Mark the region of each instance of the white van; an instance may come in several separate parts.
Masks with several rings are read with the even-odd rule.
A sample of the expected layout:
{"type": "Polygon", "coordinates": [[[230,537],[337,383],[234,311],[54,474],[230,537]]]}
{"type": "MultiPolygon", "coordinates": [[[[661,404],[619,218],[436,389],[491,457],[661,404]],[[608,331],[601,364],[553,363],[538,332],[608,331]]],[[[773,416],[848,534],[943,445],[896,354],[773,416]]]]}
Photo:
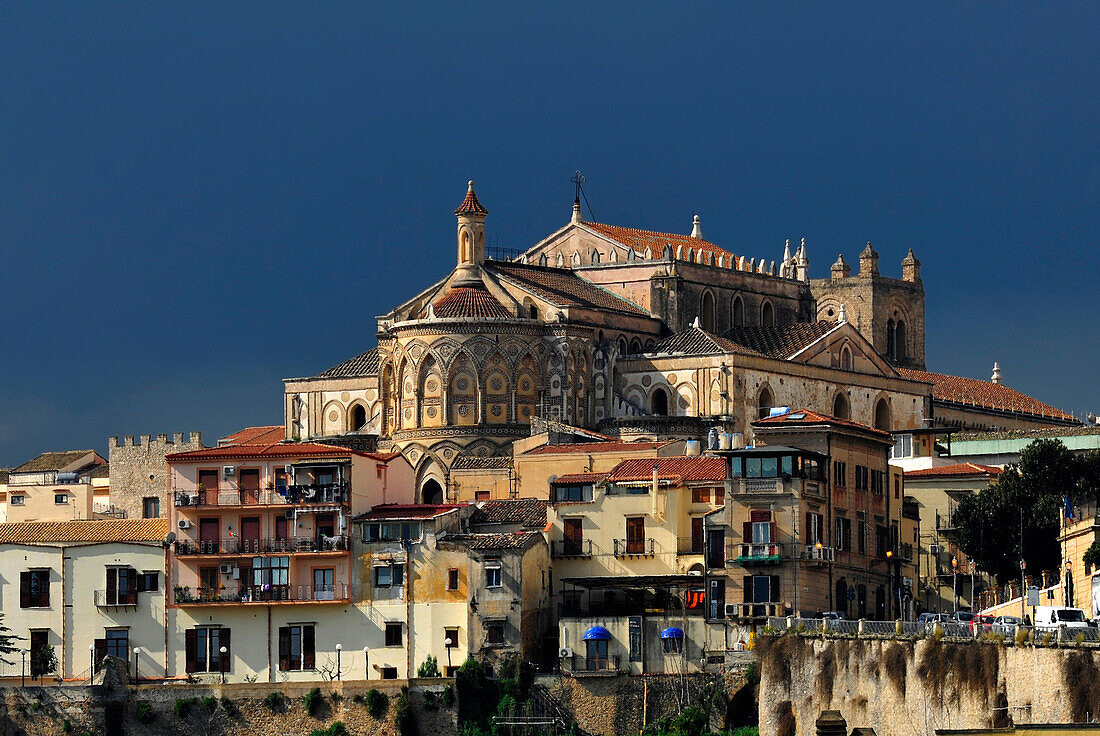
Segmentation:
{"type": "Polygon", "coordinates": [[[1082,609],[1054,606],[1037,606],[1035,616],[1035,627],[1040,630],[1057,630],[1060,626],[1070,629],[1081,628],[1087,628],[1089,624],[1086,616],[1082,609]]]}

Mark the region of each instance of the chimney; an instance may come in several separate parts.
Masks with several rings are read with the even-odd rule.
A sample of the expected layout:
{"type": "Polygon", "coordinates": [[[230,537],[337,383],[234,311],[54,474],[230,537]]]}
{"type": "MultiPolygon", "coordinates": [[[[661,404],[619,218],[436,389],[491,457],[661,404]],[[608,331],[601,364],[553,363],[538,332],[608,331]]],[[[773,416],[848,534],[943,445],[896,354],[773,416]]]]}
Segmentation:
{"type": "Polygon", "coordinates": [[[1002,381],[1002,376],[1000,367],[998,362],[994,362],[992,375],[990,381],[994,384],[1001,385],[1002,381]]]}
{"type": "Polygon", "coordinates": [[[702,234],[701,230],[700,217],[698,214],[693,214],[693,225],[691,233],[691,238],[702,239],[702,234]]]}

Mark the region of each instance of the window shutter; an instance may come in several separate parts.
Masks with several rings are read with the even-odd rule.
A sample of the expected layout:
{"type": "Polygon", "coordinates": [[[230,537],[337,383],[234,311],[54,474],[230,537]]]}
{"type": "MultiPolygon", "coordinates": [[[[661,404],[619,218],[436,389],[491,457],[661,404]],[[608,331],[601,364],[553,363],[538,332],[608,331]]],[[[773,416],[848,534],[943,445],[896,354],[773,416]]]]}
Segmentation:
{"type": "Polygon", "coordinates": [[[94,639],[93,646],[94,672],[98,672],[103,662],[107,655],[107,643],[106,639],[94,639]]]}
{"type": "Polygon", "coordinates": [[[106,573],[106,591],[108,603],[113,603],[117,601],[116,595],[117,593],[117,580],[118,568],[107,568],[106,573]]]}
{"type": "Polygon", "coordinates": [[[780,599],[780,580],[778,575],[772,575],[770,581],[770,594],[771,602],[778,602],[780,599]]]}
{"type": "Polygon", "coordinates": [[[29,608],[31,605],[31,571],[22,571],[20,574],[20,608],[29,608]]]}
{"type": "Polygon", "coordinates": [[[404,586],[404,568],[403,564],[394,564],[392,571],[392,584],[395,586],[404,586]]]}
{"type": "Polygon", "coordinates": [[[815,537],[813,519],[813,514],[807,511],[805,525],[806,531],[804,537],[805,542],[808,544],[812,544],[817,541],[815,537]]]}
{"type": "Polygon", "coordinates": [[[279,632],[279,669],[284,671],[290,669],[290,627],[280,627],[279,632]]]}
{"type": "Polygon", "coordinates": [[[753,602],[753,580],[752,576],[747,575],[743,577],[743,603],[749,603],[753,602]]]}
{"type": "Polygon", "coordinates": [[[743,522],[743,542],[747,543],[751,543],[752,539],[752,522],[743,522]]]}
{"type": "Polygon", "coordinates": [[[769,523],[769,541],[774,544],[778,542],[777,524],[774,520],[769,523]]]}
{"type": "Polygon", "coordinates": [[[302,627],[303,668],[311,670],[315,668],[315,644],[314,627],[311,625],[302,627]]]}
{"type": "Polygon", "coordinates": [[[219,631],[219,648],[224,647],[226,653],[220,655],[219,659],[221,672],[228,672],[230,669],[229,664],[232,653],[230,640],[231,630],[228,628],[221,628],[219,631]]]}
{"type": "Polygon", "coordinates": [[[137,576],[137,571],[132,568],[128,568],[124,571],[127,581],[125,603],[136,604],[137,576]]]}
{"type": "Polygon", "coordinates": [[[197,671],[197,630],[192,628],[185,631],[185,669],[188,674],[197,671]]]}

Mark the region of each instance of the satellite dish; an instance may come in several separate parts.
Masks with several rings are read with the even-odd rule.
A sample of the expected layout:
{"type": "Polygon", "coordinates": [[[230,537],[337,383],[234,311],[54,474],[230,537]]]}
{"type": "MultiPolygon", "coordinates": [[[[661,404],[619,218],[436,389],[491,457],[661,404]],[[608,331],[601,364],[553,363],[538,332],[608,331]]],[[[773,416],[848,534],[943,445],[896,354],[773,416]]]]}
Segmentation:
{"type": "Polygon", "coordinates": [[[548,483],[552,483],[556,481],[558,477],[557,475],[551,475],[548,479],[548,483]]]}
{"type": "Polygon", "coordinates": [[[176,541],[177,536],[175,532],[169,532],[167,534],[165,540],[165,544],[166,546],[170,545],[176,541]]]}

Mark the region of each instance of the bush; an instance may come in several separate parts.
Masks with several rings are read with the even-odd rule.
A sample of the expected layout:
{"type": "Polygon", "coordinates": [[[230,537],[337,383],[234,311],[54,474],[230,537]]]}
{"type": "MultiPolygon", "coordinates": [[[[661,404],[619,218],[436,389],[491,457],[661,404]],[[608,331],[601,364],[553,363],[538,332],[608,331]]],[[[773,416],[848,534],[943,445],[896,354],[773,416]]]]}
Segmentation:
{"type": "Polygon", "coordinates": [[[436,693],[429,691],[424,691],[424,704],[426,710],[436,710],[438,707],[436,693]]]}
{"type": "Polygon", "coordinates": [[[441,700],[446,707],[454,706],[455,698],[454,684],[448,684],[442,693],[441,700]]]}
{"type": "Polygon", "coordinates": [[[348,732],[342,721],[337,721],[332,724],[326,729],[314,729],[309,736],[348,736],[348,732]]]}
{"type": "Polygon", "coordinates": [[[417,676],[423,678],[440,677],[441,675],[438,665],[437,658],[431,655],[429,655],[419,667],[417,671],[417,676]]]}
{"type": "Polygon", "coordinates": [[[1030,637],[1030,632],[1026,629],[1020,627],[1015,630],[1014,641],[1017,646],[1022,646],[1026,644],[1030,637]]]}
{"type": "Polygon", "coordinates": [[[398,736],[418,736],[418,733],[414,714],[408,696],[408,688],[404,686],[396,702],[394,724],[398,736]]]}
{"type": "Polygon", "coordinates": [[[192,705],[196,702],[196,698],[190,698],[186,699],[182,698],[177,698],[174,705],[174,714],[181,719],[186,718],[192,705]]]}
{"type": "Polygon", "coordinates": [[[202,698],[201,702],[201,706],[209,712],[213,712],[217,706],[217,700],[214,696],[210,696],[202,698]]]}
{"type": "Polygon", "coordinates": [[[383,718],[388,710],[388,697],[383,693],[373,688],[366,693],[365,702],[368,711],[374,719],[379,720],[383,718]]]}
{"type": "Polygon", "coordinates": [[[144,699],[136,703],[135,708],[135,718],[142,723],[148,723],[155,719],[155,714],[150,703],[144,699]]]}
{"type": "Polygon", "coordinates": [[[319,712],[322,700],[322,696],[319,688],[315,687],[308,692],[303,698],[305,711],[308,715],[316,717],[319,712]]]}
{"type": "Polygon", "coordinates": [[[270,692],[264,699],[265,705],[272,711],[277,710],[280,704],[281,698],[281,694],[278,692],[270,692]]]}
{"type": "Polygon", "coordinates": [[[63,720],[62,729],[64,733],[70,733],[72,729],[72,723],[67,719],[63,720]]]}
{"type": "Polygon", "coordinates": [[[221,697],[221,705],[227,716],[232,717],[239,715],[239,710],[234,701],[226,697],[221,697]]]}

